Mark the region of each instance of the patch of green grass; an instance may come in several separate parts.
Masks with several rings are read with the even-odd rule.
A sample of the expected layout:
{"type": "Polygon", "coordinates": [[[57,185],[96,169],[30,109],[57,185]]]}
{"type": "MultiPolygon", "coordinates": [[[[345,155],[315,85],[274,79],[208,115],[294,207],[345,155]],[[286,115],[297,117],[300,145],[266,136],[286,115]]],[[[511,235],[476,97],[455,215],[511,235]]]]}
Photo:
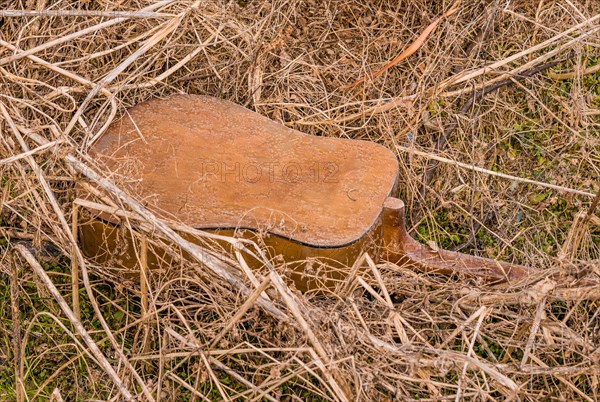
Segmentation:
{"type": "Polygon", "coordinates": [[[446,249],[452,248],[460,244],[469,236],[463,226],[452,220],[449,216],[451,212],[449,209],[441,208],[433,213],[433,222],[431,223],[426,221],[417,227],[417,240],[425,243],[430,240],[436,241],[439,247],[446,249]],[[434,233],[431,232],[431,228],[435,225],[439,229],[434,233]]]}
{"type": "MultiPolygon", "coordinates": [[[[102,376],[92,375],[90,368],[81,358],[77,359],[80,351],[74,344],[73,340],[48,314],[54,315],[68,328],[74,332],[69,321],[65,319],[54,300],[49,294],[38,287],[32,277],[27,277],[20,282],[19,318],[24,345],[25,388],[28,396],[33,397],[43,383],[59,368],[75,358],[73,362],[65,367],[40,393],[40,397],[48,398],[54,388],[58,388],[67,400],[103,399],[109,397],[111,386],[102,376]]],[[[15,383],[13,347],[10,341],[12,337],[13,319],[10,308],[10,287],[8,282],[1,281],[0,286],[0,304],[2,327],[0,343],[7,346],[8,356],[6,363],[0,366],[0,400],[11,400],[14,396],[15,383]]],[[[70,289],[69,262],[66,258],[50,263],[41,263],[66,299],[70,289]]],[[[95,327],[91,312],[91,305],[83,293],[81,299],[84,325],[89,329],[95,327]]],[[[31,274],[27,268],[22,267],[21,275],[31,274]]],[[[93,339],[99,339],[99,335],[92,332],[93,339]]],[[[100,372],[95,366],[93,370],[100,372]]]]}

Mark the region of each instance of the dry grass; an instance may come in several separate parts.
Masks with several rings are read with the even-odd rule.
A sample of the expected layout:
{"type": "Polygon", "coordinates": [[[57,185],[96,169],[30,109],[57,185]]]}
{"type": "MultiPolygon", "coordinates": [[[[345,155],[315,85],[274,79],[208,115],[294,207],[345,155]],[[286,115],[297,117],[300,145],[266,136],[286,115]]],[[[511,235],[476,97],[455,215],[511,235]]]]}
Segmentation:
{"type": "MultiPolygon", "coordinates": [[[[600,188],[600,71],[600,4],[594,0],[517,2],[464,0],[412,56],[350,90],[343,87],[379,70],[418,37],[429,24],[452,6],[451,2],[404,1],[386,2],[289,0],[235,2],[169,0],[161,2],[63,1],[45,11],[46,1],[3,2],[0,12],[0,146],[2,269],[5,284],[0,291],[0,400],[272,400],[600,400],[600,219],[591,203],[600,188]],[[111,278],[106,268],[86,261],[72,245],[74,182],[98,180],[88,168],[102,172],[85,154],[91,142],[130,105],[176,92],[207,94],[232,100],[289,126],[316,135],[369,139],[399,151],[401,196],[409,206],[414,237],[469,253],[515,261],[541,268],[540,276],[513,286],[489,286],[473,280],[421,274],[407,267],[358,261],[374,273],[345,293],[295,295],[280,279],[281,266],[257,275],[258,287],[245,276],[235,255],[197,261],[216,245],[204,238],[204,249],[189,249],[175,278],[150,275],[146,293],[138,285],[111,278]],[[39,265],[18,242],[25,240],[30,247],[56,248],[61,256],[39,265]],[[475,91],[508,78],[512,83],[475,100],[465,113],[458,113],[475,91]],[[72,313],[71,268],[81,270],[80,311],[72,313]],[[422,184],[430,154],[463,164],[440,162],[433,172],[433,179],[422,184]],[[558,59],[560,64],[525,79],[518,75],[535,66],[558,59]],[[442,145],[438,139],[452,123],[457,127],[442,145]],[[488,170],[530,180],[526,182],[488,174],[488,170]],[[565,189],[548,189],[545,182],[565,189]]],[[[144,224],[131,224],[150,245],[178,241],[167,222],[159,221],[104,181],[104,202],[115,204],[159,229],[144,234],[144,224]]]]}

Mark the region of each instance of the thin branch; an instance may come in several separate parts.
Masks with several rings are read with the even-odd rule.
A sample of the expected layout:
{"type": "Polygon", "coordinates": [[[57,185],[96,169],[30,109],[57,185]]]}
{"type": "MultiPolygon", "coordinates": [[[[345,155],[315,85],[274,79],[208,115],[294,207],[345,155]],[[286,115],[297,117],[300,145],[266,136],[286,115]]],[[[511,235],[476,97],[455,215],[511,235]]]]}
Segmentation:
{"type": "Polygon", "coordinates": [[[145,19],[154,18],[173,17],[173,14],[144,11],[111,11],[89,10],[26,10],[7,9],[3,10],[0,10],[0,17],[98,17],[121,18],[125,18],[129,19],[138,18],[145,19]]]}
{"type": "Polygon", "coordinates": [[[591,198],[596,196],[595,194],[585,191],[538,181],[494,171],[440,156],[430,152],[425,152],[410,148],[398,145],[395,147],[400,151],[445,163],[488,175],[505,179],[519,183],[531,184],[537,186],[551,189],[562,192],[576,194],[591,198]]]}

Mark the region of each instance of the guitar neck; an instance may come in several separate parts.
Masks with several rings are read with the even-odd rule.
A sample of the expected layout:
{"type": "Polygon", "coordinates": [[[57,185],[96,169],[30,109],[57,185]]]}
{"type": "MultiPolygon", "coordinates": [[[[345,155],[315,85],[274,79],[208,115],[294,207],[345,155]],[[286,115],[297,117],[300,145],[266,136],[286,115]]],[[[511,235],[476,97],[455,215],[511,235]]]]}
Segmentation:
{"type": "Polygon", "coordinates": [[[407,232],[405,224],[405,206],[402,200],[388,196],[384,204],[383,211],[383,227],[385,251],[384,258],[393,263],[415,267],[423,271],[451,275],[463,275],[471,277],[479,277],[492,282],[514,282],[535,273],[534,269],[529,267],[440,249],[435,250],[414,240],[407,232]]]}

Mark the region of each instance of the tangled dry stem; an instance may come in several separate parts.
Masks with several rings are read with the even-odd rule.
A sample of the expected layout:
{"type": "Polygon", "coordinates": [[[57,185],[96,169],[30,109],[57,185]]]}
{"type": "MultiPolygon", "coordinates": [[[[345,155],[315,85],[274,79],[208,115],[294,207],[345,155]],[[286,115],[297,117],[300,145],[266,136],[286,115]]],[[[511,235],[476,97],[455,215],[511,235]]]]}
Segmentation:
{"type": "MultiPolygon", "coordinates": [[[[45,10],[45,1],[11,2],[0,13],[0,146],[2,269],[8,276],[11,309],[3,307],[0,335],[13,339],[10,349],[0,345],[0,355],[14,375],[13,391],[0,389],[0,399],[73,398],[144,400],[342,400],[496,400],[599,400],[600,304],[599,223],[592,196],[600,191],[600,95],[598,74],[600,9],[595,1],[543,2],[461,1],[456,11],[440,22],[412,56],[374,76],[453,4],[449,2],[404,1],[381,3],[280,0],[244,2],[207,1],[103,2],[61,2],[45,10]],[[370,139],[397,151],[401,167],[401,196],[415,213],[412,228],[419,240],[540,267],[540,275],[520,284],[490,286],[473,280],[421,274],[408,267],[375,263],[365,254],[349,269],[349,280],[337,293],[299,294],[284,283],[285,264],[267,259],[258,246],[197,231],[180,222],[163,221],[119,188],[118,178],[106,177],[85,152],[112,121],[137,102],[176,92],[207,94],[233,100],[285,124],[311,134],[370,139]],[[141,268],[145,248],[170,247],[177,266],[167,275],[143,270],[141,283],[125,282],[81,255],[72,223],[105,209],[119,215],[138,241],[141,268]],[[467,96],[572,52],[575,58],[477,99],[466,113],[459,111],[467,96]],[[71,261],[72,284],[48,275],[40,263],[41,251],[51,245],[71,261]],[[45,301],[46,311],[31,310],[31,316],[19,318],[19,308],[33,305],[25,284],[33,281],[45,301]],[[58,335],[53,344],[39,349],[35,340],[42,322],[58,335]],[[75,183],[96,185],[95,201],[76,200],[75,183]],[[41,379],[32,373],[57,350],[56,370],[41,379]],[[250,272],[242,248],[265,262],[263,272],[250,272]],[[425,193],[420,189],[430,158],[440,162],[425,193]],[[86,387],[60,378],[76,378],[79,368],[86,367],[86,387]],[[443,151],[434,147],[449,126],[455,126],[443,151]],[[92,309],[86,314],[73,294],[87,300],[92,309]],[[117,298],[107,298],[104,283],[111,283],[117,298]],[[110,315],[117,311],[125,317],[118,327],[110,315]],[[374,77],[349,90],[349,85],[366,76],[374,77]],[[182,239],[181,234],[197,237],[197,245],[182,239]],[[230,251],[221,248],[222,240],[235,245],[230,251]]],[[[310,264],[306,275],[319,275],[319,266],[310,264]]]]}

